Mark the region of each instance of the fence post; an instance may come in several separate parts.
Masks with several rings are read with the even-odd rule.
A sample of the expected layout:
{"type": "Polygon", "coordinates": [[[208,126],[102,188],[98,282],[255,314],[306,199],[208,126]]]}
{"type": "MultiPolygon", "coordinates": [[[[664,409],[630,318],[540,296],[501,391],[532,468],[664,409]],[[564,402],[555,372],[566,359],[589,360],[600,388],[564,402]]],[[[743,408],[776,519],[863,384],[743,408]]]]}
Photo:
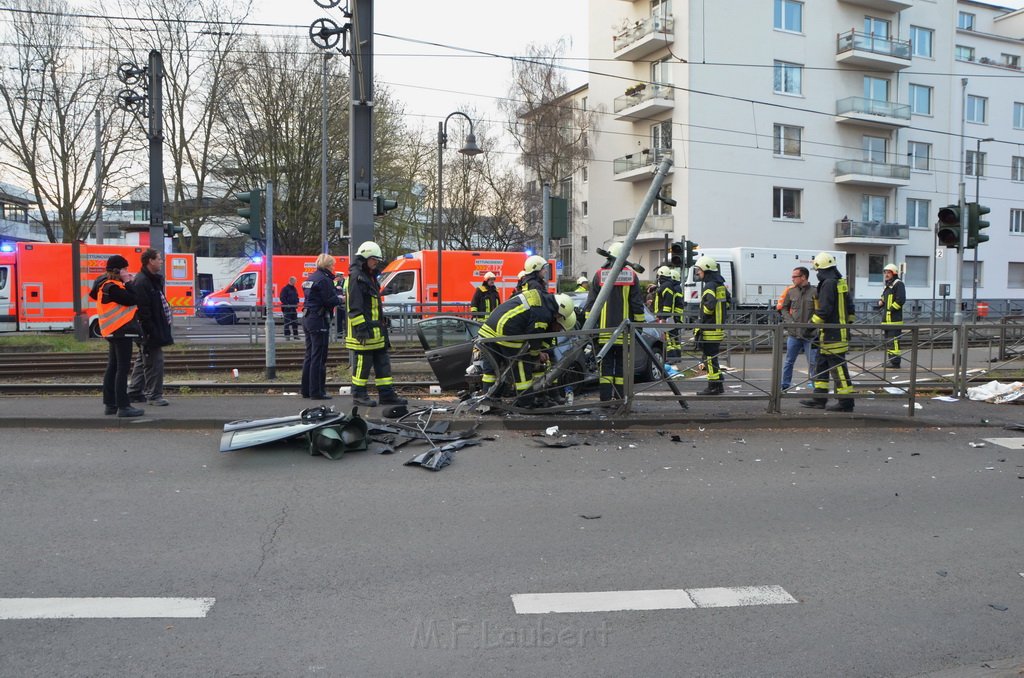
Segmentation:
{"type": "Polygon", "coordinates": [[[782,397],[781,382],[781,376],[783,357],[785,353],[785,345],[783,340],[785,336],[784,325],[778,324],[771,326],[772,336],[771,344],[772,352],[772,363],[768,413],[777,414],[781,412],[781,401],[782,397]]]}
{"type": "Polygon", "coordinates": [[[627,414],[631,411],[632,402],[635,395],[635,372],[634,329],[631,322],[628,319],[623,321],[626,329],[622,332],[623,344],[623,371],[624,375],[623,394],[623,404],[620,411],[627,414]]]}
{"type": "Polygon", "coordinates": [[[908,389],[909,396],[908,401],[908,417],[915,417],[916,401],[916,390],[917,370],[919,350],[919,330],[917,326],[910,326],[911,332],[911,342],[910,371],[908,389]]]}

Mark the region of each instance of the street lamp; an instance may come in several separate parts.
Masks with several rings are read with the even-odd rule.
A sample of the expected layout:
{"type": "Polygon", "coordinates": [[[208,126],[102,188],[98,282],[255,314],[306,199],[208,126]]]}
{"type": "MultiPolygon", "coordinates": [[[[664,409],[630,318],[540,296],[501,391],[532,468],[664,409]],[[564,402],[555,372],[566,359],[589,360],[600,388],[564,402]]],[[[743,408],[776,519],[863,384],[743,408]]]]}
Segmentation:
{"type": "Polygon", "coordinates": [[[466,138],[465,145],[458,152],[467,156],[473,156],[483,153],[482,149],[478,146],[473,131],[473,122],[467,114],[457,111],[449,114],[444,121],[438,123],[438,145],[437,192],[435,208],[436,214],[437,242],[437,310],[440,315],[442,311],[442,242],[443,233],[442,214],[443,192],[443,150],[447,148],[447,123],[454,115],[462,116],[469,122],[470,130],[466,138]]]}
{"type": "MultiPolygon", "coordinates": [[[[983,167],[980,154],[980,143],[994,141],[993,137],[976,139],[976,152],[974,166],[976,181],[975,202],[980,205],[980,173],[983,167]]],[[[977,308],[978,264],[978,248],[975,244],[973,255],[972,282],[972,308],[977,308]]]]}

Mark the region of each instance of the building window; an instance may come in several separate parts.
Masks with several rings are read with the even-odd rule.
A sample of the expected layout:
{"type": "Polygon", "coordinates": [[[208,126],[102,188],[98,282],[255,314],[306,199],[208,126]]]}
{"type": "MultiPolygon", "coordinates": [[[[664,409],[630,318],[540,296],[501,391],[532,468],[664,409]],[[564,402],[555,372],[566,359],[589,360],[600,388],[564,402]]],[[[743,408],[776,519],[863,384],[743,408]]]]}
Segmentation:
{"type": "Polygon", "coordinates": [[[908,153],[911,169],[921,171],[930,171],[931,144],[919,142],[908,142],[908,153]]]}
{"type": "Polygon", "coordinates": [[[588,201],[582,201],[581,204],[581,212],[582,216],[588,216],[589,212],[588,205],[588,201]]]}
{"type": "Polygon", "coordinates": [[[774,0],[774,29],[793,32],[802,32],[802,17],[803,3],[792,0],[774,0]]]}
{"type": "Polygon", "coordinates": [[[1007,287],[1011,289],[1020,289],[1024,288],[1024,263],[1018,262],[1008,262],[1008,268],[1007,287]]]}
{"type": "Polygon", "coordinates": [[[983,287],[984,262],[978,261],[979,262],[965,260],[963,263],[962,276],[962,284],[965,288],[974,286],[976,281],[977,287],[983,287]]]}
{"type": "Polygon", "coordinates": [[[1011,159],[1011,180],[1017,182],[1024,182],[1024,156],[1013,156],[1011,159]]]}
{"type": "Polygon", "coordinates": [[[672,124],[671,119],[657,123],[650,126],[651,149],[672,149],[672,124]]]}
{"type": "Polygon", "coordinates": [[[886,222],[887,216],[887,209],[888,197],[882,196],[863,194],[862,197],[862,221],[870,223],[876,223],[881,224],[886,222]]]}
{"type": "Polygon", "coordinates": [[[907,201],[907,219],[909,228],[924,229],[930,229],[930,201],[928,200],[909,198],[907,201]]]}
{"type": "Polygon", "coordinates": [[[955,50],[955,59],[959,61],[975,61],[975,51],[973,47],[971,47],[960,45],[956,45],[955,50]]]}
{"type": "Polygon", "coordinates": [[[929,285],[928,270],[930,256],[911,256],[906,257],[905,265],[904,280],[906,286],[925,287],[929,285]]]}
{"type": "Polygon", "coordinates": [[[862,137],[862,143],[863,157],[864,161],[871,163],[883,164],[886,162],[887,148],[887,139],[883,137],[876,137],[866,135],[862,137]]]}
{"type": "Polygon", "coordinates": [[[877,38],[889,39],[890,21],[876,17],[866,16],[864,22],[864,32],[877,38]]]}
{"type": "Polygon", "coordinates": [[[779,94],[798,95],[802,94],[802,66],[786,62],[776,61],[774,65],[774,92],[779,94]]]}
{"type": "Polygon", "coordinates": [[[966,151],[965,174],[971,176],[981,177],[985,176],[985,170],[986,152],[966,151]]]}
{"type": "Polygon", "coordinates": [[[584,252],[588,251],[588,236],[581,236],[581,248],[584,252]]]}
{"type": "Polygon", "coordinates": [[[1003,65],[1007,67],[1019,70],[1021,68],[1020,63],[1020,56],[1006,53],[1002,53],[1001,56],[1003,61],[1003,65]]]}
{"type": "Polygon", "coordinates": [[[957,28],[965,30],[975,30],[975,15],[971,13],[961,11],[958,13],[957,28]]]}
{"type": "MultiPolygon", "coordinates": [[[[669,215],[673,212],[671,206],[660,200],[656,200],[653,205],[651,211],[654,216],[669,215]]],[[[672,188],[671,184],[663,184],[660,195],[667,199],[671,199],[672,193],[672,188]]]]}
{"type": "Polygon", "coordinates": [[[665,59],[651,63],[651,70],[650,79],[652,84],[659,84],[666,85],[671,84],[671,65],[670,58],[666,57],[665,59]]]}
{"type": "Polygon", "coordinates": [[[869,76],[865,76],[863,81],[864,87],[864,98],[873,101],[889,102],[889,80],[882,78],[878,78],[869,76]]]}
{"type": "Polygon", "coordinates": [[[974,123],[986,123],[987,119],[987,98],[971,95],[967,96],[966,121],[974,123]]]}
{"type": "Polygon", "coordinates": [[[1013,127],[1016,129],[1024,129],[1024,103],[1019,102],[1015,102],[1013,106],[1013,127]]]}
{"type": "Polygon", "coordinates": [[[589,172],[587,167],[583,167],[582,169],[581,167],[581,179],[583,183],[587,183],[589,178],[589,172]]]}
{"type": "Polygon", "coordinates": [[[868,254],[868,283],[882,283],[884,280],[884,267],[886,264],[886,259],[885,255],[879,254],[868,254]]]}
{"type": "Polygon", "coordinates": [[[801,218],[801,197],[802,191],[798,189],[774,187],[773,190],[773,219],[788,219],[797,220],[801,218]]]}
{"type": "Polygon", "coordinates": [[[587,110],[588,102],[588,97],[585,96],[580,99],[581,105],[581,109],[585,111],[587,110]]]}
{"type": "Polygon", "coordinates": [[[931,115],[932,111],[932,96],[933,88],[928,86],[913,84],[909,84],[909,101],[912,113],[922,115],[931,115]]]}
{"type": "Polygon", "coordinates": [[[934,32],[930,29],[915,26],[911,26],[910,31],[910,35],[912,46],[912,56],[919,57],[932,58],[934,32]]]}
{"type": "Polygon", "coordinates": [[[800,127],[778,124],[774,124],[774,152],[775,156],[796,157],[801,157],[801,150],[802,128],[800,127]]]}
{"type": "Polygon", "coordinates": [[[1024,235],[1024,209],[1010,209],[1010,234],[1024,235]]]}

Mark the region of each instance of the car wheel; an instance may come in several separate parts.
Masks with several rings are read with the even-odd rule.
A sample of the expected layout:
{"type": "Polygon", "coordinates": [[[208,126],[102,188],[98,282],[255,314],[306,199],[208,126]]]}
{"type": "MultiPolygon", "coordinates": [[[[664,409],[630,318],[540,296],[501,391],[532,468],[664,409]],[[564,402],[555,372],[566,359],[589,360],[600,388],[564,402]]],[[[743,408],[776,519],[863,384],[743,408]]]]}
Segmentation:
{"type": "Polygon", "coordinates": [[[662,354],[662,346],[659,342],[650,347],[656,356],[659,356],[659,360],[652,361],[647,354],[640,349],[643,362],[642,366],[637,371],[635,378],[637,382],[653,382],[662,380],[665,376],[663,365],[659,362],[662,354]]]}

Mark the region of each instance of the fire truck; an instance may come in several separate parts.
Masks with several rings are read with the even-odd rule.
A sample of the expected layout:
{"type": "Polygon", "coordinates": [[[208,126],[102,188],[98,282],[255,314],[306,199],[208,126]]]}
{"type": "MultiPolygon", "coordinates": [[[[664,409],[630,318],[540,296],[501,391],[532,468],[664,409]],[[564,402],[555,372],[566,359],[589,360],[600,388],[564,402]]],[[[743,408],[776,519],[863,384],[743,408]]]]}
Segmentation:
{"type": "MultiPolygon", "coordinates": [[[[0,332],[33,331],[68,331],[74,328],[74,305],[72,245],[63,243],[17,242],[4,245],[0,252],[0,332]]],[[[80,247],[79,267],[81,284],[78,291],[82,309],[87,316],[90,336],[99,336],[94,302],[87,296],[95,279],[104,273],[107,259],[116,254],[128,259],[130,271],[137,273],[141,267],[140,256],[145,247],[122,245],[100,245],[83,243],[80,247]]],[[[193,316],[195,312],[195,263],[193,254],[167,253],[164,258],[165,294],[175,316],[193,316]]]]}

